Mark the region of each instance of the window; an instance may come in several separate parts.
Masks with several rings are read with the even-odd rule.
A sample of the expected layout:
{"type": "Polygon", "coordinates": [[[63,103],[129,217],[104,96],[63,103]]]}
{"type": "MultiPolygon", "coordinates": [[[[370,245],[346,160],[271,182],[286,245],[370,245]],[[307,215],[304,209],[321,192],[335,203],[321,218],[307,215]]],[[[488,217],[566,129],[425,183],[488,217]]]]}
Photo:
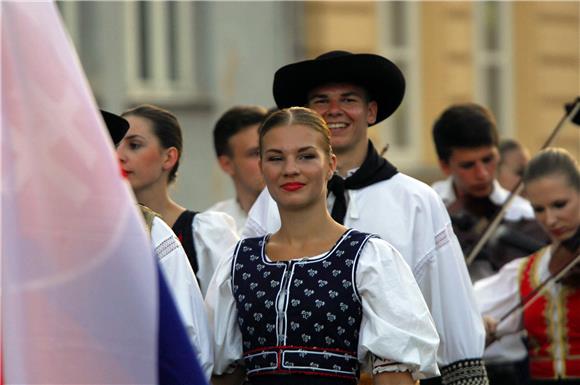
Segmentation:
{"type": "Polygon", "coordinates": [[[89,79],[94,78],[98,70],[97,66],[99,62],[99,51],[95,48],[99,46],[97,41],[99,37],[97,31],[103,27],[99,24],[98,11],[99,3],[88,1],[83,2],[77,1],[57,1],[57,5],[69,35],[75,47],[77,53],[82,63],[85,73],[89,79]]]}
{"type": "Polygon", "coordinates": [[[476,101],[488,107],[495,115],[500,136],[512,136],[514,132],[512,117],[512,88],[511,31],[510,27],[511,15],[511,6],[510,2],[486,1],[474,3],[475,25],[475,86],[475,93],[476,101]]]}
{"type": "Polygon", "coordinates": [[[396,64],[402,71],[405,76],[406,84],[406,92],[402,104],[394,114],[384,122],[377,126],[379,138],[383,145],[388,145],[388,157],[401,166],[406,167],[413,166],[420,157],[421,116],[419,75],[419,14],[418,9],[419,3],[403,1],[380,2],[379,23],[381,54],[396,64]]]}
{"type": "Polygon", "coordinates": [[[159,1],[137,1],[126,3],[126,19],[128,94],[129,98],[139,101],[145,99],[151,101],[168,103],[194,99],[198,94],[198,88],[195,63],[194,59],[196,50],[195,29],[195,11],[196,7],[194,2],[159,1]]]}

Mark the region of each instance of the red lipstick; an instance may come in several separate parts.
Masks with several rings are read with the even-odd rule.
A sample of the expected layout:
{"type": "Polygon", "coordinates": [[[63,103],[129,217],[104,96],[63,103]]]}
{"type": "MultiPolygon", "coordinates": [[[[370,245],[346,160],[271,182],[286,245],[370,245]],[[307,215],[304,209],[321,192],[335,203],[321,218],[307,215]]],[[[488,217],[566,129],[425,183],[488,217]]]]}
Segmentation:
{"type": "Polygon", "coordinates": [[[550,230],[550,231],[554,236],[559,237],[568,231],[567,230],[566,228],[558,228],[556,229],[550,230]]]}
{"type": "Polygon", "coordinates": [[[295,182],[288,182],[290,183],[283,184],[281,187],[285,190],[290,192],[299,190],[300,189],[305,185],[303,183],[295,182]]]}

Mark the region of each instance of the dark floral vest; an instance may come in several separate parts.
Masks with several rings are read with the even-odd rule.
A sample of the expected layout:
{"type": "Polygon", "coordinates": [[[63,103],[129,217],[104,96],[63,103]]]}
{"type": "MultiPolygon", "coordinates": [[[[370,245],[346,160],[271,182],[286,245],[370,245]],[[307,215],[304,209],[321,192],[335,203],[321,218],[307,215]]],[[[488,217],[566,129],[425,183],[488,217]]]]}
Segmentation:
{"type": "Polygon", "coordinates": [[[242,333],[244,360],[248,376],[283,374],[313,375],[356,380],[359,370],[357,355],[359,331],[362,317],[362,306],[355,282],[357,263],[362,249],[371,235],[350,229],[344,234],[330,251],[321,257],[281,262],[271,262],[266,259],[264,249],[269,236],[244,239],[238,243],[232,265],[232,288],[238,312],[238,324],[242,333]]]}

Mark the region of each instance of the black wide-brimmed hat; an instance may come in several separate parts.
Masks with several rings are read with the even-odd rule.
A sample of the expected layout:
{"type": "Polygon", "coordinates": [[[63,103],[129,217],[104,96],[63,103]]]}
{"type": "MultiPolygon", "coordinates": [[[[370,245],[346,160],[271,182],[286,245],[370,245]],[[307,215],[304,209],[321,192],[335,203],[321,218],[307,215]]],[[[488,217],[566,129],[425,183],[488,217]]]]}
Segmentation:
{"type": "Polygon", "coordinates": [[[315,87],[329,83],[351,83],[362,87],[370,94],[370,99],[377,102],[378,108],[376,124],[390,116],[399,106],[403,98],[405,90],[405,79],[400,69],[393,63],[382,56],[371,54],[355,54],[344,51],[332,51],[321,55],[316,58],[287,65],[279,69],[275,74],[273,88],[273,95],[278,107],[306,106],[308,93],[315,87]]]}
{"type": "Polygon", "coordinates": [[[121,116],[102,110],[100,110],[104,120],[114,144],[118,144],[122,139],[126,133],[129,128],[129,122],[121,116]]]}

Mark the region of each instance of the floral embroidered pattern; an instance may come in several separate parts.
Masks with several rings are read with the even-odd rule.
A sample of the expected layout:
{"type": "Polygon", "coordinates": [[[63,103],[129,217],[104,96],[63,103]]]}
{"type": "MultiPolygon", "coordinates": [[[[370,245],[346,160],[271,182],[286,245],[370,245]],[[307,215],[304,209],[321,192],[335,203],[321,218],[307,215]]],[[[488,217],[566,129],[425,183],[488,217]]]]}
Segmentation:
{"type": "Polygon", "coordinates": [[[330,252],[319,258],[277,262],[271,262],[263,255],[267,237],[241,240],[232,264],[232,287],[238,313],[238,325],[242,333],[245,363],[249,375],[271,371],[298,370],[302,373],[356,377],[359,369],[357,358],[358,332],[362,318],[362,308],[353,279],[359,252],[371,236],[354,230],[348,230],[330,252]]]}

